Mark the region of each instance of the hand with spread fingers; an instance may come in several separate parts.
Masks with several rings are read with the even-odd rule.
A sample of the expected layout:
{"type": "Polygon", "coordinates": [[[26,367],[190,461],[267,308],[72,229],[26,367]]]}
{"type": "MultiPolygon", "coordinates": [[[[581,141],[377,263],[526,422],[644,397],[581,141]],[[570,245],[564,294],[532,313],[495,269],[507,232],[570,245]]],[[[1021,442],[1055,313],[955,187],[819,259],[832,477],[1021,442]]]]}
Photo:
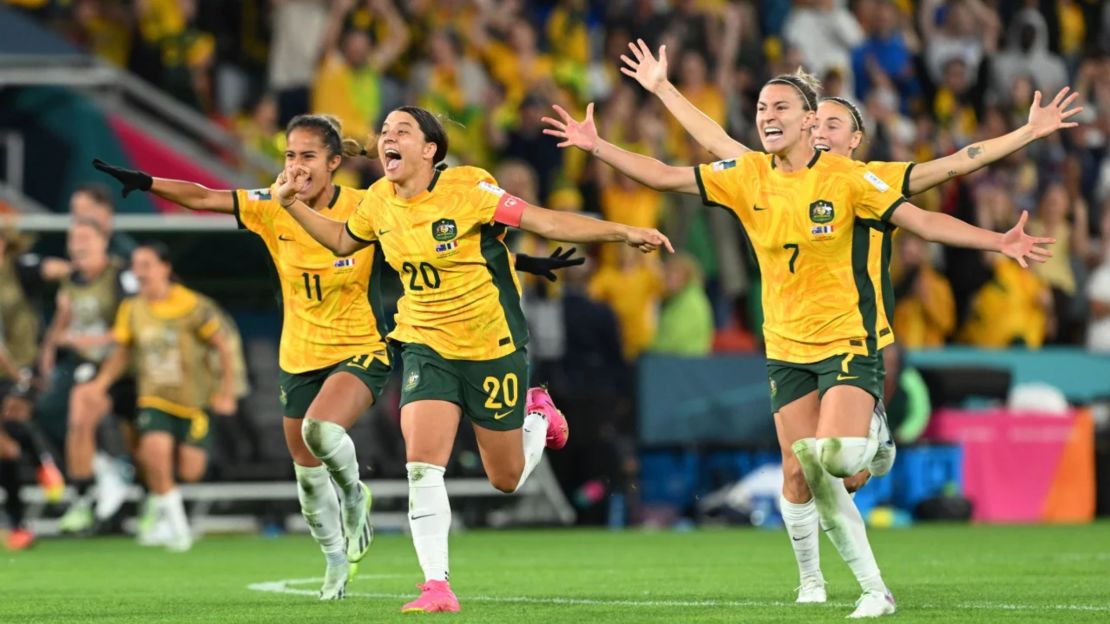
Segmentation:
{"type": "Polygon", "coordinates": [[[1024,268],[1028,268],[1028,260],[1040,263],[1044,263],[1053,255],[1051,251],[1039,245],[1055,244],[1055,238],[1045,237],[1036,237],[1026,234],[1024,228],[1028,218],[1028,211],[1023,211],[1018,223],[1003,235],[1000,252],[1009,257],[1014,259],[1024,268]]]}
{"type": "Polygon", "coordinates": [[[94,168],[107,174],[118,180],[122,185],[121,194],[125,199],[131,192],[136,190],[145,192],[151,189],[153,182],[153,177],[142,171],[122,168],[110,164],[97,158],[92,161],[94,168]]]}

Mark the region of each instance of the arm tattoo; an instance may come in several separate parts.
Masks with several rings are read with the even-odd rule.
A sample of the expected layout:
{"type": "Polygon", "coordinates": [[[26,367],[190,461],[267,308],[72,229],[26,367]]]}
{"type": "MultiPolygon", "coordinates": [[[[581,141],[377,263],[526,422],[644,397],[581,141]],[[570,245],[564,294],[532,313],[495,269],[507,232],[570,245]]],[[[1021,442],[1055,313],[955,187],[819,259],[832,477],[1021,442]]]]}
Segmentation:
{"type": "Polygon", "coordinates": [[[974,145],[969,147],[967,151],[969,158],[974,159],[978,156],[983,152],[983,148],[976,145],[974,145]]]}
{"type": "Polygon", "coordinates": [[[958,173],[956,170],[949,170],[947,174],[949,179],[956,177],[957,177],[958,173]]]}

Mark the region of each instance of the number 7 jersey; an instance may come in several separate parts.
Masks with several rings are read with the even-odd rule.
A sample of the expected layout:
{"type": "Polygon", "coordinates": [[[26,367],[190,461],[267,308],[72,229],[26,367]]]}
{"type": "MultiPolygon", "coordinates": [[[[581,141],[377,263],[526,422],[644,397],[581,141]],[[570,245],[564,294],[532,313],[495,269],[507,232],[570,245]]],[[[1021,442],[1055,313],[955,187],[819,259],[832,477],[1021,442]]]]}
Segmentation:
{"type": "MultiPolygon", "coordinates": [[[[235,214],[240,227],[258,234],[264,241],[277,269],[283,300],[283,325],[279,353],[279,365],[283,371],[294,374],[322,369],[357,355],[370,354],[389,366],[389,360],[380,327],[380,262],[376,261],[377,246],[368,248],[341,259],[314,240],[271,196],[269,189],[241,190],[233,192],[235,214]]],[[[345,221],[357,206],[363,192],[335,185],[332,201],[320,213],[338,221],[345,221]]]]}
{"type": "Polygon", "coordinates": [[[840,156],[819,151],[805,168],[789,173],[776,168],[774,156],[755,151],[738,158],[695,167],[695,173],[704,203],[725,208],[737,216],[751,239],[762,277],[762,298],[765,316],[764,331],[768,359],[794,363],[812,363],[840,354],[871,355],[894,340],[885,307],[881,271],[873,270],[885,261],[883,238],[871,236],[877,227],[884,226],[897,207],[905,201],[899,189],[890,186],[863,164],[840,156]]]}

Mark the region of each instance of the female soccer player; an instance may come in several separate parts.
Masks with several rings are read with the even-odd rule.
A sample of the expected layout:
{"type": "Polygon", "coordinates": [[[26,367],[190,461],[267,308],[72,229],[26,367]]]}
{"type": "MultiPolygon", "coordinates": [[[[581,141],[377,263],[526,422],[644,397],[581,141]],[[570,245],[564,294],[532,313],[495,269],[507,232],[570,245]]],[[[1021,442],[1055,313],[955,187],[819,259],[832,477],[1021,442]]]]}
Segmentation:
{"type": "MultiPolygon", "coordinates": [[[[339,259],[309,237],[272,197],[269,190],[212,190],[191,182],[158,178],[95,161],[93,165],[122,182],[124,196],[133,190],[148,191],[193,210],[234,214],[240,227],[261,236],[276,266],[281,286],[284,318],[279,352],[280,382],[285,439],[293,461],[302,512],[328,563],[320,600],[342,599],[349,576],[349,563],[364,558],[372,539],[370,491],[360,481],[354,445],[345,433],[379,396],[391,370],[391,358],[383,340],[384,326],[380,304],[380,267],[376,249],[364,249],[339,259]],[[331,479],[338,483],[343,505],[332,495],[331,479]],[[329,440],[301,433],[327,431],[329,440]]],[[[299,166],[308,171],[307,182],[296,195],[308,207],[337,219],[347,220],[362,197],[362,191],[332,184],[332,177],[344,158],[365,154],[356,140],[343,138],[339,121],[327,116],[303,115],[292,119],[287,128],[286,166],[299,166]]],[[[540,272],[575,264],[582,260],[530,258],[521,270],[540,272]]]]}
{"type": "MultiPolygon", "coordinates": [[[[1078,125],[1065,120],[1083,111],[1082,107],[1070,108],[1079,96],[1065,86],[1045,108],[1040,106],[1041,92],[1035,92],[1027,124],[1003,136],[974,144],[954,154],[923,163],[869,162],[868,168],[908,197],[923,192],[951,178],[971,173],[1061,129],[1078,125]]],[[[660,47],[657,60],[642,39],[628,45],[635,60],[623,55],[621,72],[636,79],[644,89],[655,94],[682,125],[702,146],[718,158],[736,158],[749,151],[748,147],[730,137],[724,129],[694,106],[667,80],[667,62],[665,45],[660,47]]],[[[819,564],[818,515],[812,501],[797,506],[784,496],[781,502],[784,519],[801,573],[798,603],[825,602],[826,594],[819,564]]],[[[812,139],[815,148],[848,157],[852,156],[865,137],[862,113],[849,101],[842,98],[824,98],[818,105],[812,139]]],[[[894,304],[889,272],[889,253],[880,259],[869,267],[870,277],[880,276],[886,323],[890,325],[894,304]]],[[[792,482],[788,476],[786,487],[795,490],[792,499],[811,499],[796,459],[791,453],[784,453],[784,474],[795,476],[792,482]]],[[[894,454],[891,446],[881,446],[876,458],[876,474],[882,474],[893,464],[894,454]]],[[[884,249],[889,249],[893,228],[882,224],[870,233],[884,249]]],[[[849,492],[854,492],[870,478],[871,471],[866,469],[844,481],[849,492]]]]}
{"type": "Polygon", "coordinates": [[[403,107],[388,114],[378,140],[378,153],[386,176],[368,189],[361,203],[345,223],[313,211],[296,194],[310,178],[305,167],[288,166],[274,185],[274,195],[315,239],[339,256],[346,256],[377,241],[390,265],[401,275],[404,289],[391,339],[402,346],[403,361],[401,416],[410,488],[410,528],[425,578],[421,596],[401,609],[406,612],[459,611],[459,604],[448,583],[448,535],[451,513],[443,477],[462,414],[472,421],[488,479],[499,491],[517,491],[540,460],[544,447],[561,448],[567,437],[566,421],[553,409],[525,409],[519,393],[529,383],[525,347],[529,337],[520,306],[520,286],[511,268],[511,255],[503,242],[506,226],[518,227],[546,237],[571,242],[625,242],[646,252],[671,244],[659,231],[639,229],[531,206],[500,189],[488,172],[472,167],[437,168],[448,152],[445,129],[429,111],[415,107],[403,107]]]}
{"type": "Polygon", "coordinates": [[[1052,240],[1027,237],[1022,230],[1026,216],[1006,235],[986,231],[945,215],[927,213],[915,207],[861,163],[813,149],[807,129],[814,124],[818,95],[808,76],[786,75],[769,80],[760,93],[755,121],[766,153],[748,153],[739,158],[695,167],[675,167],[618,148],[598,137],[590,104],[584,122],[577,122],[558,106],[559,120],[545,118],[548,134],[563,139],[559,146],[577,146],[653,189],[701,195],[706,204],[724,207],[736,214],[748,231],[763,275],[764,324],[772,405],[783,455],[794,453],[802,471],[787,480],[805,480],[806,490],[784,488],[784,496],[801,505],[812,495],[825,530],[861,584],[863,593],[851,617],[874,617],[895,612],[894,599],[884,584],[867,540],[864,523],[840,479],[859,473],[875,456],[877,441],[870,433],[873,410],[882,394],[882,371],[877,351],[894,341],[881,309],[881,288],[868,269],[883,250],[872,243],[869,224],[895,223],[931,240],[1004,253],[1025,265],[1026,259],[1043,260],[1050,252],[1035,245],[1052,240]]]}
{"type": "Polygon", "coordinates": [[[218,308],[205,297],[173,281],[168,248],[162,243],[146,243],[132,253],[132,268],[139,283],[139,294],[121,302],[112,333],[116,346],[90,385],[104,406],[108,404],[108,389],[125,371],[133,354],[137,363],[139,451],[138,458],[153,500],[152,506],[169,526],[170,536],[165,545],[171,550],[183,551],[191,548],[192,540],[180,492],[175,486],[175,477],[186,482],[198,481],[206,471],[209,440],[208,417],[203,408],[211,401],[212,412],[230,416],[236,409],[234,369],[231,352],[221,331],[218,308]],[[206,362],[209,344],[218,351],[222,376],[215,398],[207,396],[209,370],[206,362]]]}

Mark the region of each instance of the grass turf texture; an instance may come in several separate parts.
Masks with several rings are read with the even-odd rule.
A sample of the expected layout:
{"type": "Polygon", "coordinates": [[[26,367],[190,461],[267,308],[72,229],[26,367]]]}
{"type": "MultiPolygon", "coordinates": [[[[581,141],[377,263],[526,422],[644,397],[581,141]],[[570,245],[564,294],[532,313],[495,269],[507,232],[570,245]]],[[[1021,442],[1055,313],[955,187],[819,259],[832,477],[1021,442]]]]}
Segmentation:
{"type": "MultiPolygon", "coordinates": [[[[576,530],[546,531],[477,531],[451,536],[453,584],[464,612],[454,615],[401,615],[398,608],[417,594],[414,584],[422,580],[409,539],[400,535],[379,536],[343,602],[321,603],[314,598],[324,568],[321,554],[309,537],[206,537],[189,553],[177,555],[139,547],[126,539],[44,540],[25,553],[0,553],[0,622],[222,622],[295,623],[386,622],[433,618],[456,622],[510,623],[727,622],[841,622],[858,596],[857,586],[827,540],[822,543],[823,565],[828,582],[830,605],[792,605],[797,576],[784,532],[710,529],[683,534],[576,530]]],[[[873,532],[873,544],[885,577],[899,602],[898,622],[1110,622],[1110,551],[1110,523],[1073,527],[991,527],[939,526],[873,532]]]]}

